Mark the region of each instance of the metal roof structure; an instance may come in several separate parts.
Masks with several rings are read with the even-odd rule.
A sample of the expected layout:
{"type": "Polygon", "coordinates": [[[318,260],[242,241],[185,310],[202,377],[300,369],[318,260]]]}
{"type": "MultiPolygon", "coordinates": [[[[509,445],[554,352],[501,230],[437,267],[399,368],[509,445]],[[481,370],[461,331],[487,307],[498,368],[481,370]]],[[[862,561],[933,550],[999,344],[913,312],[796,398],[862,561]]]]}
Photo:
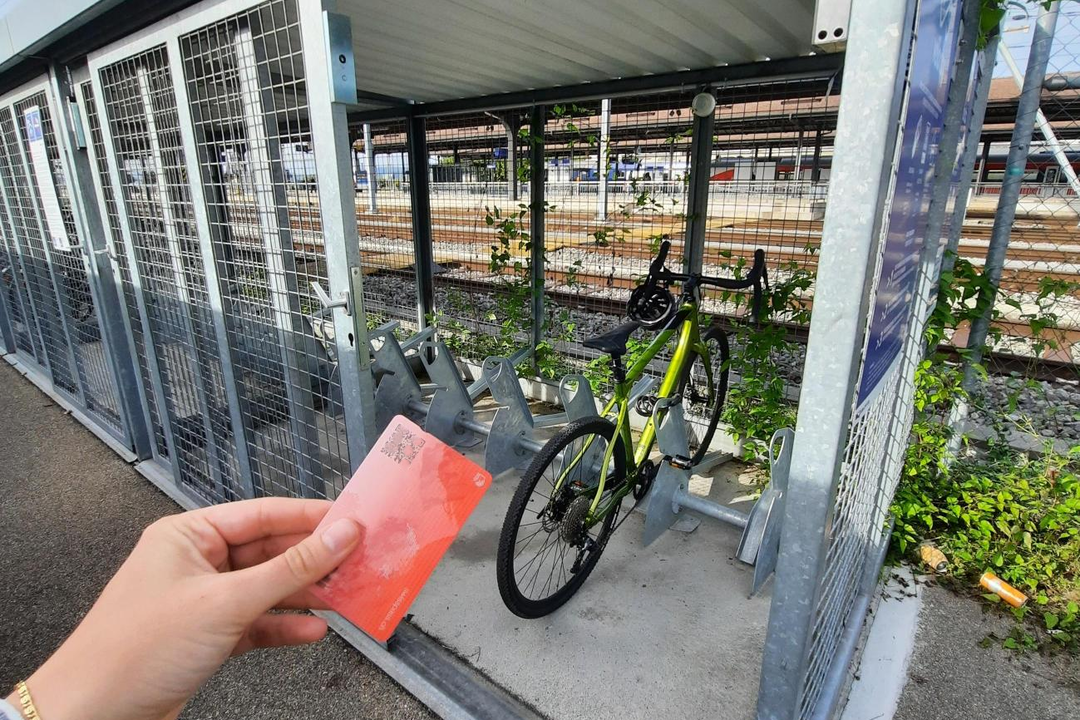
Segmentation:
{"type": "MultiPolygon", "coordinates": [[[[569,0],[457,0],[435,3],[424,0],[340,0],[336,11],[363,22],[354,22],[353,45],[358,86],[363,107],[382,107],[388,102],[427,103],[691,71],[808,56],[812,51],[815,0],[778,0],[769,4],[745,0],[615,0],[608,2],[569,0]]],[[[42,14],[37,3],[14,0],[0,6],[0,69],[6,82],[18,81],[41,71],[49,61],[66,63],[193,3],[188,0],[60,0],[55,13],[42,14]]]]}
{"type": "Polygon", "coordinates": [[[359,89],[416,102],[429,102],[501,93],[798,56],[811,52],[814,0],[781,0],[764,4],[748,0],[615,0],[607,2],[572,0],[458,0],[433,4],[425,0],[348,0],[338,3],[338,12],[365,21],[354,29],[353,44],[359,89]]]}

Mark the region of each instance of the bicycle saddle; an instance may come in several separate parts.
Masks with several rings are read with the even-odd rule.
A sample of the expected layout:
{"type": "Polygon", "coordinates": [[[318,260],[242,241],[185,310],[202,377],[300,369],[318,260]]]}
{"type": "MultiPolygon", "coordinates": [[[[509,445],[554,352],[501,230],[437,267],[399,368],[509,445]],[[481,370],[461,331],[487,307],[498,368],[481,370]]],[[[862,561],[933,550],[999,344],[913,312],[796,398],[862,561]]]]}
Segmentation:
{"type": "Polygon", "coordinates": [[[584,340],[582,344],[584,347],[600,351],[613,356],[623,356],[627,351],[627,343],[632,333],[640,327],[640,322],[630,321],[620,325],[609,331],[600,335],[584,340]]]}

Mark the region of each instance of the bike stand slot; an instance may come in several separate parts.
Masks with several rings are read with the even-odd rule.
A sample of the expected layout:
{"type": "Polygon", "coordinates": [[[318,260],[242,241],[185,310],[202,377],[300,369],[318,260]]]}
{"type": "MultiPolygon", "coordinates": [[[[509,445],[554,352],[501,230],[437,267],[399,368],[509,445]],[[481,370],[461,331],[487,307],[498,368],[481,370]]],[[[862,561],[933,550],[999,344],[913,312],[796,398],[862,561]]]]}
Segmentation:
{"type": "Polygon", "coordinates": [[[780,428],[774,434],[769,443],[770,482],[752,509],[736,555],[740,561],[755,566],[751,596],[758,593],[775,569],[778,554],[785,496],[790,468],[792,447],[794,439],[794,430],[790,428],[780,428]]]}
{"type": "Polygon", "coordinates": [[[645,515],[644,544],[648,545],[681,520],[680,513],[684,508],[740,528],[746,528],[750,517],[745,513],[688,492],[690,477],[695,470],[709,469],[732,458],[730,453],[709,453],[704,461],[695,466],[689,464],[689,445],[686,433],[681,396],[658,399],[653,411],[653,419],[657,429],[658,446],[663,457],[649,493],[645,500],[645,515]]]}

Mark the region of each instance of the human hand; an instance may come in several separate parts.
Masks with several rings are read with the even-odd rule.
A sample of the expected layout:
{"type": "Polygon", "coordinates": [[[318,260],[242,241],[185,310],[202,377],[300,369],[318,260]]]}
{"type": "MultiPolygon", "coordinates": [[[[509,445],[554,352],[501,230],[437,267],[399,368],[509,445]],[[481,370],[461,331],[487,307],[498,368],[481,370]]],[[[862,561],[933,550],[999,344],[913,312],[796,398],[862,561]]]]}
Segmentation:
{"type": "Polygon", "coordinates": [[[305,644],[320,640],[327,632],[326,622],[312,615],[269,613],[273,609],[326,609],[309,592],[309,588],[336,568],[358,544],[362,530],[353,520],[341,519],[316,536],[311,534],[332,504],[327,501],[271,498],[231,503],[166,517],[150,525],[82,622],[49,660],[26,681],[42,720],[156,720],[177,715],[181,707],[228,658],[255,648],[305,644]]]}

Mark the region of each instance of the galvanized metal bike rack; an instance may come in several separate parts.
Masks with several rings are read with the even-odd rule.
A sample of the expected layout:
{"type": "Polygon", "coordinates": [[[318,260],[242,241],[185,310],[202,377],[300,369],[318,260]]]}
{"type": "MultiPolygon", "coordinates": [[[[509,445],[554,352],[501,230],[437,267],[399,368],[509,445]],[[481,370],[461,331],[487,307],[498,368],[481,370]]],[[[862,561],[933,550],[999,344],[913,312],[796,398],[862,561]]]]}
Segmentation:
{"type": "Polygon", "coordinates": [[[776,480],[780,476],[786,477],[783,460],[790,460],[790,439],[792,431],[785,429],[776,432],[770,445],[770,457],[773,479],[748,514],[708,499],[689,493],[689,482],[694,470],[707,469],[730,457],[719,456],[695,466],[691,464],[681,396],[658,399],[653,411],[659,448],[663,458],[645,501],[644,544],[649,545],[678,521],[682,510],[687,509],[737,527],[743,530],[737,555],[738,560],[754,566],[760,558],[767,562],[756,568],[752,594],[757,592],[774,568],[779,536],[784,480],[776,480]],[[779,439],[784,445],[777,460],[772,451],[779,439]]]}
{"type": "Polygon", "coordinates": [[[524,351],[510,358],[491,357],[484,361],[479,378],[467,387],[450,351],[442,341],[431,341],[432,331],[429,327],[401,343],[394,334],[398,324],[390,323],[371,332],[373,366],[376,377],[376,424],[380,430],[398,413],[422,421],[427,431],[455,447],[472,447],[486,437],[485,466],[493,475],[525,466],[545,444],[536,437],[536,430],[596,414],[596,404],[587,379],[579,375],[566,376],[560,386],[559,393],[566,411],[537,416],[533,415],[514,368],[528,354],[524,351]],[[495,416],[488,422],[478,420],[475,403],[485,391],[489,392],[496,406],[495,416]],[[426,389],[418,379],[405,351],[414,349],[432,383],[426,389]]]}

